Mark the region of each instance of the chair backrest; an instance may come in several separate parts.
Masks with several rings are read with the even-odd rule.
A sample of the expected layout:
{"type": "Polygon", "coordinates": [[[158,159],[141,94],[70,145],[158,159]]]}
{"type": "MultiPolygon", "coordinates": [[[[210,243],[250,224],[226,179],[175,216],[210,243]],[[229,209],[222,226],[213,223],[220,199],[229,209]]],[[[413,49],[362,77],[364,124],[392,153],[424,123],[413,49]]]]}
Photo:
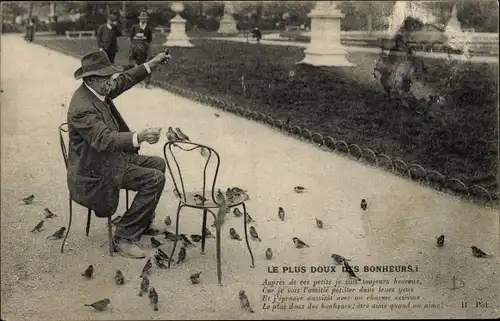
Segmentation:
{"type": "Polygon", "coordinates": [[[183,152],[183,154],[197,155],[197,157],[204,158],[203,167],[202,180],[200,188],[200,192],[203,197],[212,199],[215,203],[216,184],[220,163],[220,155],[212,148],[201,144],[184,141],[182,142],[167,142],[164,146],[164,157],[175,188],[179,193],[185,202],[186,199],[185,171],[189,170],[191,172],[195,169],[191,168],[181,167],[177,156],[173,151],[183,152]],[[215,169],[211,175],[208,169],[209,165],[213,165],[215,162],[215,169]],[[207,195],[207,187],[211,189],[211,195],[207,195]],[[211,179],[211,186],[209,180],[207,183],[207,178],[211,179]]]}
{"type": "Polygon", "coordinates": [[[68,131],[68,124],[66,123],[64,123],[60,125],[58,129],[59,137],[59,141],[61,150],[65,164],[67,170],[68,167],[68,156],[66,144],[63,137],[63,133],[67,133],[68,131]]]}

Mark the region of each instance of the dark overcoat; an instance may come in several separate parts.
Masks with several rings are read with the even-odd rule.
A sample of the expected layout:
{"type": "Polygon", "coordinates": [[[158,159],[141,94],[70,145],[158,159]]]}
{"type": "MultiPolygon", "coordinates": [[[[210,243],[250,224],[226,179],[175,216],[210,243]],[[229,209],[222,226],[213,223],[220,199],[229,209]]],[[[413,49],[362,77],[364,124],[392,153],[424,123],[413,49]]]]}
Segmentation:
{"type": "Polygon", "coordinates": [[[75,92],[70,103],[67,117],[69,138],[67,183],[71,198],[76,202],[95,211],[96,216],[103,217],[114,215],[118,206],[120,185],[125,171],[133,155],[138,153],[138,149],[133,146],[133,134],[114,105],[112,100],[147,77],[148,73],[144,65],[140,65],[119,75],[115,80],[117,85],[103,102],[83,84],[75,92]]]}

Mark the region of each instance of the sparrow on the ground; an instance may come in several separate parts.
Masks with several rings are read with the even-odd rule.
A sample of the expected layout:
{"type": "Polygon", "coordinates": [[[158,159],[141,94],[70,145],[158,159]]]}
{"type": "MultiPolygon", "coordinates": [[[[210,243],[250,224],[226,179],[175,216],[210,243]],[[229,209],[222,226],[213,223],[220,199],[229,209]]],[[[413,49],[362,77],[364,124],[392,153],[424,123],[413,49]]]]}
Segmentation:
{"type": "Polygon", "coordinates": [[[230,228],[229,232],[231,239],[237,240],[241,241],[242,240],[238,233],[236,232],[234,228],[230,228]]]}
{"type": "Polygon", "coordinates": [[[121,270],[117,270],[115,276],[115,281],[116,285],[123,285],[125,283],[125,279],[123,274],[121,270]]]}
{"type": "Polygon", "coordinates": [[[363,210],[366,210],[367,206],[367,203],[365,199],[362,199],[360,205],[363,210]]]}
{"type": "Polygon", "coordinates": [[[214,116],[218,118],[219,116],[220,118],[220,115],[216,113],[214,113],[214,116]]]}
{"type": "Polygon", "coordinates": [[[169,259],[169,257],[164,251],[159,248],[158,248],[156,252],[158,256],[160,256],[162,259],[167,260],[169,259]]]}
{"type": "Polygon", "coordinates": [[[251,214],[246,213],[246,223],[256,222],[254,221],[256,220],[252,220],[254,219],[249,215],[251,214]]]}
{"type": "Polygon", "coordinates": [[[261,241],[261,240],[254,226],[250,226],[249,231],[252,238],[258,240],[260,243],[261,241]]]}
{"type": "Polygon", "coordinates": [[[153,237],[151,237],[150,240],[151,244],[153,248],[156,248],[164,244],[162,243],[155,238],[153,237]]]}
{"type": "Polygon", "coordinates": [[[174,242],[178,239],[177,238],[176,234],[168,231],[164,231],[163,234],[165,238],[166,239],[174,242]]]}
{"type": "Polygon", "coordinates": [[[106,298],[99,301],[95,302],[91,304],[84,304],[84,306],[88,306],[93,307],[95,310],[100,311],[104,311],[110,303],[110,299],[106,298]]]}
{"type": "Polygon", "coordinates": [[[294,189],[295,192],[298,193],[303,193],[306,189],[305,187],[301,186],[295,186],[294,189]]]}
{"type": "Polygon", "coordinates": [[[204,233],[206,238],[215,238],[215,237],[208,228],[205,227],[204,233]]]}
{"type": "Polygon", "coordinates": [[[190,236],[191,240],[194,242],[200,242],[202,240],[202,236],[201,235],[193,234],[191,235],[190,236]]]}
{"type": "Polygon", "coordinates": [[[205,197],[199,194],[195,194],[193,197],[196,205],[202,205],[208,200],[205,197]]]}
{"type": "Polygon", "coordinates": [[[278,211],[278,215],[280,219],[280,220],[284,221],[285,217],[285,212],[283,208],[281,207],[279,207],[278,211]]]}
{"type": "Polygon", "coordinates": [[[29,205],[31,204],[35,197],[34,195],[30,195],[30,196],[23,198],[22,200],[25,205],[29,205]]]}
{"type": "Polygon", "coordinates": [[[196,247],[196,245],[191,242],[186,236],[185,234],[180,234],[179,236],[181,240],[183,240],[186,247],[196,247]]]}
{"type": "Polygon", "coordinates": [[[296,248],[300,248],[309,247],[309,245],[308,245],[304,242],[298,238],[297,237],[293,237],[293,239],[292,239],[296,247],[296,248]]]}
{"type": "Polygon", "coordinates": [[[333,253],[331,257],[336,263],[336,264],[340,265],[344,263],[346,261],[350,261],[350,259],[346,259],[346,258],[340,255],[334,253],[334,255],[333,253]]]}
{"type": "Polygon", "coordinates": [[[180,249],[179,253],[178,254],[178,259],[177,264],[178,264],[185,261],[187,255],[186,251],[186,247],[183,245],[180,249]]]}
{"type": "Polygon", "coordinates": [[[247,310],[249,311],[247,312],[254,313],[253,309],[251,308],[250,303],[247,296],[246,295],[244,290],[241,290],[239,293],[239,297],[240,303],[242,308],[247,310]]]}
{"type": "Polygon", "coordinates": [[[49,208],[45,208],[44,210],[44,214],[46,219],[57,217],[57,215],[52,212],[49,208]]]}
{"type": "Polygon", "coordinates": [[[149,299],[154,311],[158,311],[158,295],[154,287],[151,287],[150,291],[149,292],[149,296],[148,294],[149,299]]]}
{"type": "Polygon", "coordinates": [[[148,276],[145,275],[142,279],[140,285],[140,290],[138,295],[142,297],[143,295],[143,293],[147,292],[150,284],[150,280],[149,280],[148,276]]]}
{"type": "Polygon", "coordinates": [[[170,226],[172,223],[170,216],[167,215],[164,221],[164,222],[166,226],[170,226]]]}
{"type": "Polygon", "coordinates": [[[484,252],[480,249],[474,246],[471,246],[472,252],[473,255],[478,258],[488,258],[492,256],[490,255],[489,255],[484,252]]]}
{"type": "Polygon", "coordinates": [[[441,236],[437,237],[437,247],[442,247],[444,246],[445,236],[443,235],[439,235],[441,236]]]}
{"type": "Polygon", "coordinates": [[[196,273],[191,274],[190,279],[192,283],[192,284],[196,284],[200,283],[200,280],[199,280],[202,273],[201,271],[196,273]]]}
{"type": "Polygon", "coordinates": [[[65,230],[66,232],[66,227],[62,227],[58,230],[52,235],[46,238],[50,239],[48,238],[57,239],[61,239],[64,235],[65,230]]]}
{"type": "Polygon", "coordinates": [[[323,222],[320,220],[316,218],[315,221],[316,219],[316,226],[321,229],[322,227],[323,229],[323,222]]]}
{"type": "Polygon", "coordinates": [[[273,255],[272,249],[270,248],[268,248],[265,252],[265,256],[267,260],[271,260],[273,255]]]}
{"type": "Polygon", "coordinates": [[[169,268],[165,265],[165,260],[160,254],[156,253],[155,255],[154,253],[154,258],[155,264],[160,268],[165,269],[169,268]]]}
{"type": "Polygon", "coordinates": [[[121,220],[122,216],[118,215],[118,216],[111,220],[111,224],[116,226],[119,221],[121,220]]]}
{"type": "Polygon", "coordinates": [[[349,264],[344,259],[343,263],[345,268],[345,270],[349,275],[349,276],[358,280],[358,281],[362,281],[361,280],[355,273],[349,264]]]}
{"type": "Polygon", "coordinates": [[[149,257],[145,264],[140,275],[141,278],[143,278],[148,275],[150,275],[152,267],[152,261],[149,257]]]}
{"type": "Polygon", "coordinates": [[[168,129],[166,133],[167,140],[170,142],[174,142],[179,141],[181,140],[175,132],[174,132],[172,127],[168,127],[168,129]]]}
{"type": "Polygon", "coordinates": [[[32,233],[36,232],[40,232],[43,229],[44,225],[44,220],[40,221],[31,231],[32,233]]]}
{"type": "Polygon", "coordinates": [[[183,141],[190,141],[189,137],[183,133],[179,127],[175,128],[177,136],[183,141]]]}
{"type": "Polygon", "coordinates": [[[241,217],[243,214],[239,209],[235,207],[233,210],[233,215],[236,217],[241,217]]]}
{"type": "Polygon", "coordinates": [[[82,273],[82,277],[83,276],[89,279],[92,278],[94,270],[93,265],[89,265],[86,270],[82,273]]]}

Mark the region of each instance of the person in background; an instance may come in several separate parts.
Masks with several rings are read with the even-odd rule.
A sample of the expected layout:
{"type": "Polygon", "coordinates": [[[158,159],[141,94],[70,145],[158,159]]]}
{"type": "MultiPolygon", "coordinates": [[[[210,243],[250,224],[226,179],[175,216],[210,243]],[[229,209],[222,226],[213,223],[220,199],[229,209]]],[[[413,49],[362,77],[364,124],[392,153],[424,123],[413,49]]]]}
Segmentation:
{"type": "Polygon", "coordinates": [[[27,19],[26,26],[26,31],[25,40],[29,42],[32,42],[34,37],[35,27],[34,19],[27,19]]]}
{"type": "MultiPolygon", "coordinates": [[[[129,63],[131,68],[144,63],[148,60],[149,56],[149,51],[152,40],[153,31],[147,23],[148,17],[147,12],[142,12],[139,16],[139,23],[132,26],[130,34],[130,39],[131,43],[129,57],[129,63]]],[[[149,89],[149,86],[151,75],[149,75],[145,81],[145,87],[149,89]]]]}
{"type": "Polygon", "coordinates": [[[117,38],[122,35],[121,31],[117,27],[118,22],[117,18],[114,14],[110,14],[108,17],[107,23],[100,26],[97,31],[97,42],[99,50],[106,52],[111,63],[114,63],[115,57],[118,50],[117,38]]]}
{"type": "Polygon", "coordinates": [[[253,37],[256,38],[258,44],[259,43],[260,45],[260,41],[262,37],[262,34],[259,28],[259,27],[255,26],[252,32],[253,37]]]}

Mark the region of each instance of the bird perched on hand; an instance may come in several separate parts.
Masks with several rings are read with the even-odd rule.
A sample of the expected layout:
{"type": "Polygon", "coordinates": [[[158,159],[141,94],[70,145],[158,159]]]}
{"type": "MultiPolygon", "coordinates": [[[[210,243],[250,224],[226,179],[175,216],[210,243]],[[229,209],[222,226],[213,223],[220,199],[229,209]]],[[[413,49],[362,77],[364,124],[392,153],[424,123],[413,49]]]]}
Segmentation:
{"type": "Polygon", "coordinates": [[[150,237],[150,241],[153,248],[156,248],[162,245],[164,244],[162,243],[155,238],[154,237],[150,237]]]}
{"type": "Polygon", "coordinates": [[[165,269],[169,268],[165,265],[165,259],[159,254],[157,253],[153,255],[156,266],[163,269],[165,269]]]}
{"type": "Polygon", "coordinates": [[[31,231],[32,233],[36,232],[40,232],[43,229],[44,225],[44,220],[40,221],[31,231]]]}
{"type": "Polygon", "coordinates": [[[480,249],[474,246],[471,246],[473,256],[479,258],[488,258],[492,256],[490,255],[489,255],[484,252],[480,249]]]}
{"type": "Polygon", "coordinates": [[[49,208],[45,208],[44,210],[44,214],[46,219],[57,217],[57,215],[52,212],[49,208]]]}
{"type": "Polygon", "coordinates": [[[284,221],[285,217],[285,212],[283,208],[281,207],[279,207],[278,211],[278,215],[280,219],[280,220],[284,221]]]}
{"type": "Polygon", "coordinates": [[[151,258],[148,258],[148,259],[144,266],[140,275],[141,278],[143,278],[148,275],[150,275],[152,267],[152,262],[151,258]]]}
{"type": "Polygon", "coordinates": [[[193,197],[196,205],[202,205],[208,200],[205,197],[199,194],[195,194],[193,197]]]}
{"type": "Polygon", "coordinates": [[[225,207],[227,203],[224,195],[220,189],[218,189],[216,194],[215,197],[217,202],[221,207],[225,207]]]}
{"type": "Polygon", "coordinates": [[[174,242],[178,239],[177,238],[176,234],[168,231],[164,231],[163,234],[165,238],[166,239],[174,242]]]}
{"type": "Polygon", "coordinates": [[[273,253],[271,248],[268,248],[265,252],[265,256],[267,260],[271,260],[273,256],[273,253]]]}
{"type": "Polygon", "coordinates": [[[232,239],[241,241],[242,240],[238,233],[236,232],[234,228],[230,228],[229,233],[229,234],[231,238],[232,239]]]}
{"type": "Polygon", "coordinates": [[[360,205],[363,210],[366,210],[367,208],[367,203],[365,199],[362,199],[360,205]]]}
{"type": "Polygon", "coordinates": [[[336,263],[336,264],[340,265],[344,263],[346,261],[350,261],[350,259],[346,259],[346,258],[340,255],[334,253],[334,255],[333,253],[331,257],[336,263]]]}
{"type": "Polygon", "coordinates": [[[249,231],[252,238],[258,240],[260,243],[261,241],[261,240],[254,226],[250,226],[249,231]]]}
{"type": "Polygon", "coordinates": [[[205,227],[204,232],[206,238],[215,238],[215,237],[208,228],[205,227]]]}
{"type": "Polygon", "coordinates": [[[437,247],[442,247],[444,246],[445,236],[443,235],[439,235],[441,236],[437,237],[437,247]]]}
{"type": "Polygon", "coordinates": [[[145,275],[142,279],[140,285],[140,290],[138,295],[142,297],[143,295],[143,293],[147,292],[150,284],[150,282],[149,278],[145,275]]]}
{"type": "Polygon", "coordinates": [[[202,240],[202,236],[201,235],[193,234],[191,235],[190,236],[191,240],[194,242],[200,242],[202,240]]]}
{"type": "Polygon", "coordinates": [[[164,260],[168,260],[169,258],[169,257],[164,251],[159,248],[158,248],[156,252],[156,254],[164,260]]]}
{"type": "Polygon", "coordinates": [[[58,230],[52,235],[46,238],[50,239],[48,238],[57,239],[61,239],[64,235],[65,230],[66,232],[66,227],[62,227],[58,230]]]}
{"type": "Polygon", "coordinates": [[[249,311],[247,312],[254,313],[253,309],[251,308],[250,303],[247,296],[246,295],[244,290],[241,290],[239,293],[239,297],[240,303],[242,308],[247,310],[249,311]]]}
{"type": "Polygon", "coordinates": [[[190,279],[192,283],[192,284],[196,284],[200,283],[200,277],[202,273],[201,270],[200,272],[191,274],[190,279]]]}
{"type": "Polygon", "coordinates": [[[166,226],[170,226],[172,223],[170,216],[167,215],[164,221],[164,222],[166,226]]]}
{"type": "Polygon", "coordinates": [[[92,278],[94,270],[93,265],[89,265],[85,271],[83,272],[82,276],[83,276],[89,279],[92,278]]]}
{"type": "Polygon", "coordinates": [[[177,136],[183,141],[190,141],[189,137],[183,133],[179,127],[175,128],[177,136]]]}
{"type": "Polygon", "coordinates": [[[186,236],[185,234],[180,234],[179,236],[183,241],[185,246],[188,247],[196,247],[196,245],[191,242],[186,236]]]}
{"type": "Polygon", "coordinates": [[[235,195],[230,187],[226,191],[225,195],[228,202],[230,203],[234,202],[234,199],[235,195]]]}
{"type": "Polygon", "coordinates": [[[121,270],[117,270],[115,276],[115,283],[118,285],[123,285],[125,283],[125,279],[123,274],[121,270]]]}
{"type": "Polygon", "coordinates": [[[242,194],[247,192],[247,191],[241,188],[237,187],[232,187],[231,189],[233,193],[233,194],[238,195],[242,194]]]}
{"type": "Polygon", "coordinates": [[[298,193],[302,193],[307,190],[306,189],[306,188],[302,186],[295,186],[294,189],[295,192],[298,193]]]}
{"type": "Polygon", "coordinates": [[[115,226],[117,225],[120,220],[121,220],[122,216],[118,215],[118,216],[111,220],[111,224],[115,226]]]}
{"type": "Polygon", "coordinates": [[[149,296],[148,294],[149,299],[154,311],[158,311],[158,295],[154,287],[152,287],[149,292],[149,296]]]}
{"type": "Polygon", "coordinates": [[[236,217],[241,217],[243,214],[239,209],[235,207],[233,210],[233,215],[236,217]]]}
{"type": "Polygon", "coordinates": [[[106,298],[99,301],[95,302],[91,304],[84,304],[84,306],[88,306],[93,307],[95,310],[100,311],[104,311],[110,303],[110,299],[106,298]]]}
{"type": "Polygon", "coordinates": [[[345,270],[349,275],[349,276],[358,280],[358,281],[362,281],[361,280],[355,273],[349,264],[344,260],[343,262],[345,270]]]}
{"type": "Polygon", "coordinates": [[[179,253],[178,254],[178,259],[177,264],[178,264],[185,261],[187,255],[186,250],[186,248],[184,244],[180,249],[179,253]]]}
{"type": "Polygon", "coordinates": [[[168,127],[168,129],[166,133],[167,140],[170,142],[174,142],[179,141],[181,140],[173,129],[172,127],[168,127]]]}
{"type": "Polygon", "coordinates": [[[296,248],[300,248],[309,247],[309,245],[308,245],[297,237],[293,237],[293,239],[292,239],[296,247],[296,248]]]}
{"type": "Polygon", "coordinates": [[[322,227],[323,229],[323,222],[320,220],[316,218],[315,221],[316,219],[316,226],[321,229],[322,227]]]}
{"type": "Polygon", "coordinates": [[[22,199],[23,203],[26,205],[30,205],[34,199],[35,197],[34,195],[30,195],[30,196],[23,198],[22,199]]]}

